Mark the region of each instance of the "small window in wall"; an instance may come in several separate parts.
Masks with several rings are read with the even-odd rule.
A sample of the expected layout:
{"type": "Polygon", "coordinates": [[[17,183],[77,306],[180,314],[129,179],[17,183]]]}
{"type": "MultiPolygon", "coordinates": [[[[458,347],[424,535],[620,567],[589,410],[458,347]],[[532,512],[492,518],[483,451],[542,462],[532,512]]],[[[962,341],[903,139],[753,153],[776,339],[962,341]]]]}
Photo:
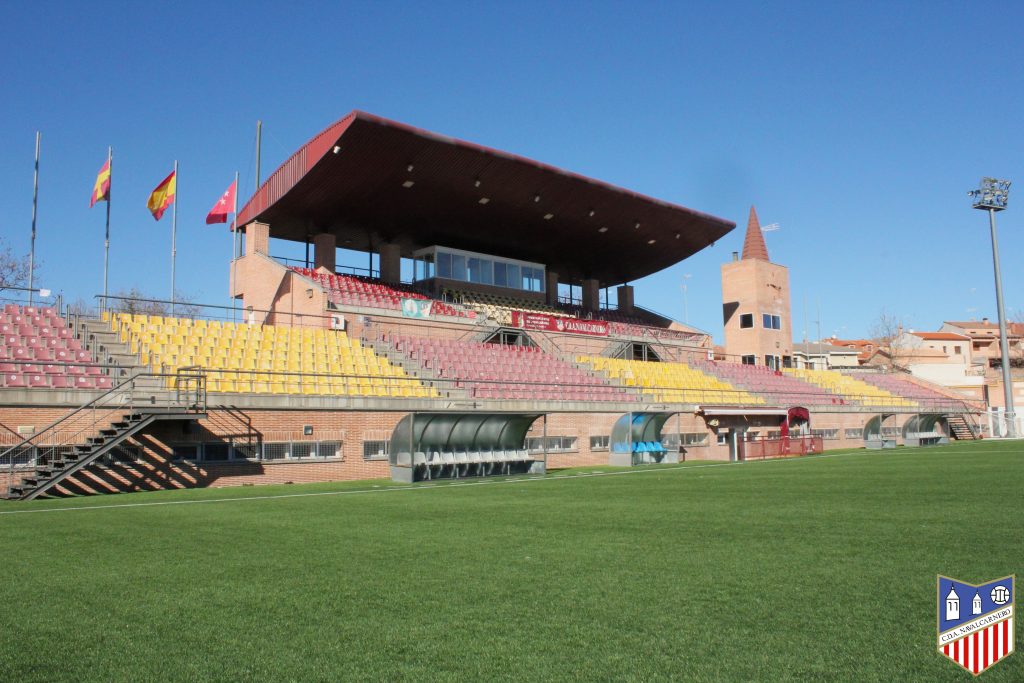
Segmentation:
{"type": "Polygon", "coordinates": [[[863,428],[845,428],[845,438],[850,439],[858,439],[862,438],[863,434],[863,428]]]}
{"type": "Polygon", "coordinates": [[[708,432],[700,432],[698,433],[684,433],[680,435],[683,447],[708,446],[708,432]]]}
{"type": "Polygon", "coordinates": [[[793,368],[792,357],[787,355],[782,357],[782,364],[784,368],[793,368]]]}
{"type": "Polygon", "coordinates": [[[590,436],[590,451],[608,451],[610,438],[607,434],[602,436],[590,436]]]}
{"type": "Polygon", "coordinates": [[[171,445],[172,456],[172,460],[186,460],[195,461],[198,459],[199,449],[198,445],[194,444],[187,444],[183,445],[171,445]]]}
{"type": "Polygon", "coordinates": [[[229,460],[231,448],[230,444],[222,442],[216,442],[212,443],[203,443],[203,460],[207,462],[220,462],[229,460]]]}
{"type": "Polygon", "coordinates": [[[740,358],[743,365],[756,365],[756,355],[745,355],[740,358]]]}
{"type": "Polygon", "coordinates": [[[839,438],[838,434],[839,430],[835,428],[830,429],[811,429],[811,435],[815,437],[820,437],[824,440],[834,440],[839,438]]]}
{"type": "Polygon", "coordinates": [[[962,353],[962,347],[958,345],[954,347],[955,356],[956,355],[961,355],[962,353]]]}
{"type": "MultiPolygon", "coordinates": [[[[576,446],[577,438],[569,436],[547,436],[547,452],[564,452],[576,450],[576,446]]],[[[526,447],[529,452],[534,453],[544,452],[544,437],[528,437],[526,440],[526,447]]]]}
{"type": "Polygon", "coordinates": [[[717,445],[727,445],[728,441],[727,440],[727,433],[721,432],[717,434],[717,445]]]}
{"type": "Polygon", "coordinates": [[[753,321],[753,314],[749,313],[741,314],[739,319],[740,329],[752,328],[754,326],[753,321]]]}
{"type": "Polygon", "coordinates": [[[389,440],[370,440],[363,442],[363,456],[365,460],[387,460],[389,452],[389,440]]]}

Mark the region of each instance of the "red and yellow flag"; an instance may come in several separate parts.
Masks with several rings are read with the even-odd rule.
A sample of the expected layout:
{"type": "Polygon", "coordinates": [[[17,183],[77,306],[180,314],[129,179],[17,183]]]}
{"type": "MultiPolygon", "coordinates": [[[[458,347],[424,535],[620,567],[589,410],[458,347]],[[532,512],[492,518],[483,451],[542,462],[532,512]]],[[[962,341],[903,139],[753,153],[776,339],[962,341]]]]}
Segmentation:
{"type": "Polygon", "coordinates": [[[159,184],[153,191],[148,199],[147,206],[151,212],[155,220],[159,221],[167,208],[174,202],[176,189],[176,172],[172,171],[172,173],[159,184]]]}
{"type": "Polygon", "coordinates": [[[100,201],[109,201],[109,196],[111,180],[110,161],[109,158],[100,170],[96,179],[93,192],[91,196],[90,208],[100,201]]]}

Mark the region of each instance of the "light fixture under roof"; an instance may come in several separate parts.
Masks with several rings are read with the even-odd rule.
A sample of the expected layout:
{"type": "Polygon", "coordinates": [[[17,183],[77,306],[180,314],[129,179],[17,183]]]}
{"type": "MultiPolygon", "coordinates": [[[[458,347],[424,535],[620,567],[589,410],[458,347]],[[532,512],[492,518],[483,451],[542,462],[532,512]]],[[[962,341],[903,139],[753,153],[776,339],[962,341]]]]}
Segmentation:
{"type": "Polygon", "coordinates": [[[535,194],[533,200],[535,203],[539,203],[541,199],[541,197],[539,194],[535,194]]]}
{"type": "Polygon", "coordinates": [[[675,235],[675,239],[680,239],[681,237],[681,233],[676,233],[675,235]]]}
{"type": "Polygon", "coordinates": [[[407,180],[402,183],[403,188],[410,188],[414,186],[415,182],[411,180],[407,180]]]}
{"type": "Polygon", "coordinates": [[[341,149],[340,146],[336,145],[333,148],[333,152],[334,154],[338,154],[339,153],[341,149]]]}
{"type": "Polygon", "coordinates": [[[641,224],[639,223],[641,222],[636,222],[634,226],[634,229],[639,229],[641,224]]]}
{"type": "Polygon", "coordinates": [[[551,220],[554,216],[554,214],[550,213],[548,213],[543,216],[544,221],[545,220],[551,220]]]}
{"type": "Polygon", "coordinates": [[[604,233],[608,231],[608,228],[605,226],[603,226],[598,229],[599,234],[600,233],[604,233]]]}
{"type": "Polygon", "coordinates": [[[595,214],[595,210],[591,209],[589,212],[588,216],[593,217],[595,214]]]}
{"type": "Polygon", "coordinates": [[[481,186],[481,182],[479,178],[476,178],[474,181],[474,187],[480,188],[479,187],[481,186]]]}
{"type": "Polygon", "coordinates": [[[407,172],[413,172],[414,168],[415,167],[411,164],[410,163],[407,167],[407,172]]]}
{"type": "Polygon", "coordinates": [[[651,245],[655,244],[656,240],[655,239],[651,239],[647,241],[647,244],[651,245]]]}
{"type": "Polygon", "coordinates": [[[479,204],[484,205],[488,204],[490,200],[488,197],[481,197],[478,201],[479,204]]]}

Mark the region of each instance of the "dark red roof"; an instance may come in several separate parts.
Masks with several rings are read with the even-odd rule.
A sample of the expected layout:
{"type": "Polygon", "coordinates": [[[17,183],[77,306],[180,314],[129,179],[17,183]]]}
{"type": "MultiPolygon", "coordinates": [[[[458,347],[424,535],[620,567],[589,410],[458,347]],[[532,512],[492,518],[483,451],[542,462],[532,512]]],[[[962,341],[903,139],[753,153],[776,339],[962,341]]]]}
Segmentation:
{"type": "Polygon", "coordinates": [[[239,225],[258,220],[269,224],[271,237],[302,242],[321,231],[337,234],[339,247],[374,252],[382,242],[399,243],[405,256],[422,247],[439,245],[547,264],[565,283],[596,277],[604,286],[634,280],[671,266],[711,244],[735,227],[735,223],[507,153],[443,136],[355,110],[323,131],[283,163],[239,212],[239,225]]]}
{"type": "Polygon", "coordinates": [[[743,246],[742,255],[742,259],[753,259],[770,261],[764,237],[756,212],[755,208],[751,206],[748,219],[748,224],[743,246]]]}

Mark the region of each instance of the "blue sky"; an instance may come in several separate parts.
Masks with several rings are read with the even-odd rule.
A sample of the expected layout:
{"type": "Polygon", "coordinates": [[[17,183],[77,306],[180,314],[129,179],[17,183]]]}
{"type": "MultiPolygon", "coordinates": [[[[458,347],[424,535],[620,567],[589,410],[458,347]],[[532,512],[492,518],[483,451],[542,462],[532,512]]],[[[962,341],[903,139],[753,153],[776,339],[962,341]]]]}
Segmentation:
{"type": "MultiPolygon", "coordinates": [[[[88,196],[109,144],[115,148],[111,289],[138,287],[159,297],[169,294],[170,216],[156,224],[144,206],[150,191],[179,159],[178,287],[205,303],[226,303],[230,236],[222,226],[205,227],[205,214],[238,170],[246,192],[252,189],[254,122],[264,120],[263,176],[329,123],[355,108],[529,157],[738,222],[739,228],[712,248],[636,284],[638,303],[682,320],[681,281],[687,279],[689,321],[721,337],[720,267],[741,244],[749,205],[756,204],[762,222],[782,225],[766,237],[773,260],[790,266],[795,338],[802,338],[806,307],[813,339],[820,300],[822,335],[863,336],[884,308],[917,329],[936,329],[944,319],[996,317],[987,221],[965,196],[983,174],[1018,179],[1009,210],[999,215],[1005,296],[1011,315],[1024,315],[1024,277],[1019,266],[1024,246],[1024,133],[1021,129],[1024,4],[984,8],[952,3],[447,3],[326,3],[318,7],[272,3],[180,3],[160,9],[150,3],[82,3],[14,3],[0,25],[0,93],[0,234],[20,252],[29,250],[34,133],[44,132],[37,248],[44,286],[89,300],[102,289],[103,207],[88,210],[88,196]]],[[[303,247],[282,245],[271,250],[299,256],[303,247]]]]}

